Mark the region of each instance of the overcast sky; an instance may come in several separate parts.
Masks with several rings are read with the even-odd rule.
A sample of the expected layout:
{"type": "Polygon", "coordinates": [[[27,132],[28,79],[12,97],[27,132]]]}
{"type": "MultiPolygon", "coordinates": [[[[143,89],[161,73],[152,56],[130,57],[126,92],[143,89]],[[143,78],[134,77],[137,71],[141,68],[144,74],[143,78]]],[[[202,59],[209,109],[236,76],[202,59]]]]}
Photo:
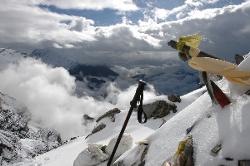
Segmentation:
{"type": "Polygon", "coordinates": [[[167,41],[178,38],[181,35],[200,33],[205,38],[201,47],[206,51],[227,58],[232,57],[236,53],[244,54],[250,51],[250,0],[1,0],[0,11],[0,47],[18,48],[26,49],[47,48],[47,47],[60,49],[77,50],[82,50],[85,52],[90,52],[90,55],[102,55],[102,52],[109,53],[109,58],[115,57],[117,52],[123,53],[143,51],[151,52],[161,51],[174,51],[166,45],[167,41]]]}

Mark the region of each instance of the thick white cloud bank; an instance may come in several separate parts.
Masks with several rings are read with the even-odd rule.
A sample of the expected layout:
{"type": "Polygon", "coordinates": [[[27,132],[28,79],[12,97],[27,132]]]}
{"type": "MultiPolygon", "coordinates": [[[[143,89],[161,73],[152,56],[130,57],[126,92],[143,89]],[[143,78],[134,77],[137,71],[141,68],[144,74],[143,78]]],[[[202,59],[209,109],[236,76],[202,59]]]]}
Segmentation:
{"type": "Polygon", "coordinates": [[[42,1],[44,0],[31,1],[3,0],[3,5],[0,6],[0,44],[2,47],[19,48],[45,48],[50,47],[70,49],[73,55],[75,49],[81,49],[84,54],[80,56],[97,55],[102,58],[103,53],[107,52],[111,54],[115,52],[156,51],[167,51],[172,50],[166,44],[169,40],[178,38],[178,36],[196,33],[201,33],[204,37],[205,43],[201,48],[223,56],[231,56],[236,53],[245,53],[249,52],[248,40],[250,36],[250,24],[249,20],[250,10],[250,0],[237,5],[229,5],[218,8],[207,8],[203,9],[204,6],[218,2],[216,0],[210,1],[193,1],[187,0],[183,5],[170,10],[156,8],[152,11],[154,14],[146,16],[137,22],[133,23],[125,17],[123,23],[107,26],[96,26],[94,21],[90,19],[82,17],[55,13],[37,6],[38,4],[52,5],[72,8],[79,3],[86,5],[90,4],[101,9],[110,6],[109,4],[120,6],[125,6],[120,4],[133,5],[133,2],[128,0],[120,1],[87,1],[66,1],[60,0],[42,1]],[[173,21],[167,21],[167,18],[174,15],[178,18],[173,21]]]}
{"type": "Polygon", "coordinates": [[[83,33],[80,31],[88,31],[90,25],[94,24],[93,21],[82,17],[78,17],[58,14],[46,11],[41,9],[28,1],[19,1],[11,0],[13,1],[4,0],[0,2],[5,5],[0,5],[0,22],[1,20],[0,29],[1,43],[4,44],[16,43],[30,45],[40,45],[44,43],[46,46],[50,46],[55,43],[62,44],[66,47],[73,43],[81,42],[86,40],[89,41],[93,41],[94,39],[91,33],[83,33]],[[67,22],[68,24],[64,23],[67,22]]]}
{"type": "MultiPolygon", "coordinates": [[[[75,78],[69,75],[68,71],[63,68],[53,68],[39,61],[36,60],[30,59],[24,59],[16,64],[12,64],[7,68],[1,71],[0,72],[0,77],[2,81],[0,83],[0,91],[14,97],[19,101],[25,104],[32,114],[32,124],[40,126],[53,128],[59,131],[64,139],[80,135],[85,135],[90,132],[82,123],[82,116],[85,114],[95,117],[115,107],[119,107],[121,109],[127,109],[129,102],[133,96],[136,86],[133,86],[123,92],[113,86],[109,87],[109,96],[108,100],[112,99],[114,104],[104,101],[97,101],[91,97],[86,96],[84,97],[78,97],[74,94],[75,84],[75,78]]],[[[153,91],[145,93],[146,101],[156,96],[153,91]]]]}

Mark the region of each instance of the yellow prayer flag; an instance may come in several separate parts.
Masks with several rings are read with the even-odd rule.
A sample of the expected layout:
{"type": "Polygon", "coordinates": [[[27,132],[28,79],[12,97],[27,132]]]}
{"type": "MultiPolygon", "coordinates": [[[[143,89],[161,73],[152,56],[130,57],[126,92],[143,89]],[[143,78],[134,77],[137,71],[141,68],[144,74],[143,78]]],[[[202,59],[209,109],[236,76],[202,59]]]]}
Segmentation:
{"type": "Polygon", "coordinates": [[[195,35],[186,36],[182,36],[180,37],[178,42],[177,45],[177,50],[181,51],[184,45],[190,46],[190,47],[194,48],[198,48],[201,42],[202,38],[203,37],[199,34],[193,34],[195,35]]]}

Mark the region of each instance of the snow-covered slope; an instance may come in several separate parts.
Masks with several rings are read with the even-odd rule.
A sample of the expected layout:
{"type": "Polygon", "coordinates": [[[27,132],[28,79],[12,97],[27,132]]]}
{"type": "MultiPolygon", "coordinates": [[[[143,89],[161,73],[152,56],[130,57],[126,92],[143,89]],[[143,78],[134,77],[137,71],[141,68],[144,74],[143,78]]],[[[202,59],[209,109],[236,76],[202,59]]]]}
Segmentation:
{"type": "MultiPolygon", "coordinates": [[[[96,125],[103,123],[107,126],[99,132],[92,135],[85,139],[86,136],[78,137],[72,140],[58,148],[35,158],[34,160],[28,160],[25,162],[19,163],[16,165],[21,166],[30,164],[31,165],[40,164],[43,166],[73,166],[73,162],[77,157],[84,149],[88,147],[88,144],[93,144],[91,143],[98,144],[107,145],[111,138],[117,136],[121,128],[122,124],[125,119],[127,112],[127,108],[115,116],[115,122],[111,122],[110,118],[105,118],[98,122],[96,125]]],[[[133,113],[127,128],[126,133],[130,134],[133,138],[133,147],[137,145],[137,143],[143,140],[156,131],[164,122],[178,114],[171,113],[167,116],[162,118],[156,119],[149,119],[147,123],[142,125],[137,122],[137,117],[136,113],[133,113]]],[[[202,88],[186,95],[181,96],[182,102],[177,104],[177,111],[181,110],[197,99],[200,95],[204,93],[204,89],[202,88]]],[[[152,98],[144,102],[148,103],[158,100],[164,100],[168,101],[166,96],[160,96],[156,98],[152,98]]],[[[88,164],[86,163],[82,163],[83,166],[88,164]]],[[[105,165],[105,163],[102,164],[105,165]]]]}
{"type": "MultiPolygon", "coordinates": [[[[223,109],[218,106],[215,106],[211,103],[208,95],[204,94],[198,99],[164,124],[159,130],[147,139],[149,143],[149,149],[146,158],[146,166],[158,165],[162,165],[164,161],[168,159],[170,160],[174,155],[177,150],[179,142],[183,140],[186,136],[186,130],[193,125],[196,121],[200,121],[196,125],[191,132],[194,144],[194,155],[195,165],[209,166],[214,165],[237,165],[238,160],[249,159],[250,157],[249,153],[250,149],[249,139],[250,125],[248,120],[250,117],[250,113],[248,109],[250,105],[250,96],[243,95],[233,99],[233,103],[229,106],[223,109]],[[214,146],[219,143],[222,143],[222,150],[216,157],[212,156],[210,152],[214,146]],[[234,161],[227,161],[226,158],[232,158],[234,161]]],[[[131,161],[127,161],[125,156],[124,163],[129,166],[131,161]]]]}

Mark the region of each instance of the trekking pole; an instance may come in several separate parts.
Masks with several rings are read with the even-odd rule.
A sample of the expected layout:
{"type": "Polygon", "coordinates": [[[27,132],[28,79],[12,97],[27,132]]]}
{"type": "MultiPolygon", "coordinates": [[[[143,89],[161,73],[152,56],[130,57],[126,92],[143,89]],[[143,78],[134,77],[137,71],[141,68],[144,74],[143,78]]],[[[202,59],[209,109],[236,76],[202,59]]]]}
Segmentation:
{"type": "Polygon", "coordinates": [[[142,101],[143,91],[146,84],[145,82],[140,80],[134,96],[131,102],[130,103],[130,108],[128,112],[127,116],[125,120],[122,128],[120,132],[115,145],[108,162],[107,165],[107,166],[111,166],[112,161],[117,149],[122,138],[124,132],[126,128],[132,113],[133,109],[137,107],[137,103],[141,101],[142,101]]]}

